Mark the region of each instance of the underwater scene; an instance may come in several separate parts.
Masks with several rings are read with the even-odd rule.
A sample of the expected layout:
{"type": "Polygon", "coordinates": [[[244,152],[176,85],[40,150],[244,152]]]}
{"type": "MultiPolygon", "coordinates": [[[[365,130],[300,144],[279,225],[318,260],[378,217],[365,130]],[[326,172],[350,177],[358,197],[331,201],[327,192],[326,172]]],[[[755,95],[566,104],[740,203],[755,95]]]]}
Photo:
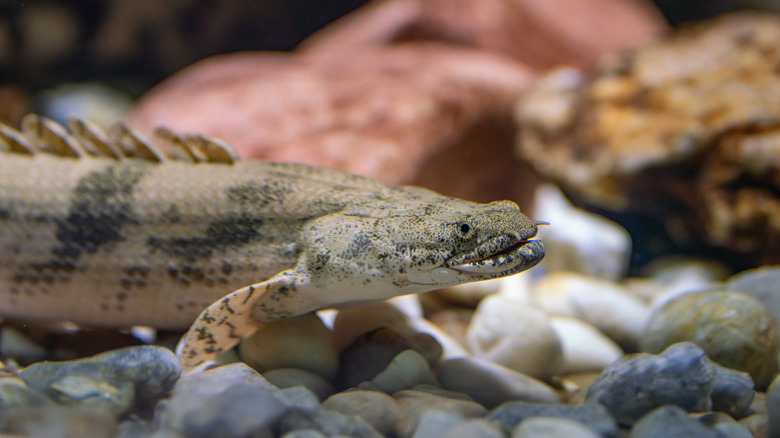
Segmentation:
{"type": "Polygon", "coordinates": [[[0,0],[0,435],[11,437],[278,437],[513,438],[780,437],[780,3],[769,0],[364,0],[308,1],[0,0]]]}

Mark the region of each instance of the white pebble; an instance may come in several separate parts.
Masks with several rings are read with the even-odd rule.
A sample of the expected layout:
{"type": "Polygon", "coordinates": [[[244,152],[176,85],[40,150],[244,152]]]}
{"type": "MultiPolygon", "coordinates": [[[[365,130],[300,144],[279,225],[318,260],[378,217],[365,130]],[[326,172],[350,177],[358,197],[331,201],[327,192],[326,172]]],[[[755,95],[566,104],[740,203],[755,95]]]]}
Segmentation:
{"type": "Polygon", "coordinates": [[[524,303],[510,299],[502,295],[493,295],[484,299],[477,308],[467,331],[467,341],[472,352],[475,356],[492,361],[524,374],[543,379],[556,375],[562,364],[562,350],[560,342],[545,313],[524,303]]]}
{"type": "Polygon", "coordinates": [[[243,340],[239,345],[239,354],[245,362],[260,372],[280,368],[298,368],[310,371],[319,375],[330,381],[334,379],[338,370],[338,357],[333,344],[332,334],[315,313],[311,313],[296,317],[271,323],[263,327],[251,336],[243,340]]]}
{"type": "Polygon", "coordinates": [[[578,319],[561,316],[553,316],[549,319],[561,342],[563,350],[563,366],[561,372],[566,374],[596,371],[600,371],[608,365],[621,357],[624,353],[617,344],[591,325],[578,319]]]}

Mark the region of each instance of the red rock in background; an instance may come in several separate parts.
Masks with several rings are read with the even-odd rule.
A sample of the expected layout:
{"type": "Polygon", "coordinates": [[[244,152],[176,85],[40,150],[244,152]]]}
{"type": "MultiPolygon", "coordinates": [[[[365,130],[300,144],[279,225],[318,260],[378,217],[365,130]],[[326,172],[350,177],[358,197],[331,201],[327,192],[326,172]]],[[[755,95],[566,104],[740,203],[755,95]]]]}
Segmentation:
{"type": "Polygon", "coordinates": [[[550,2],[495,0],[466,1],[391,0],[371,4],[315,34],[294,54],[251,52],[213,57],[197,63],[172,76],[142,98],[127,121],[147,134],[157,125],[220,137],[232,143],[244,157],[301,162],[344,169],[395,184],[415,183],[456,196],[483,201],[509,197],[523,204],[533,190],[535,178],[512,154],[514,132],[510,112],[515,101],[532,82],[537,71],[556,64],[590,65],[602,53],[651,40],[666,27],[647,3],[619,0],[561,0],[550,2]]]}
{"type": "Polygon", "coordinates": [[[563,64],[576,67],[589,67],[603,54],[648,44],[666,29],[663,18],[650,2],[630,0],[486,0],[386,0],[373,2],[320,30],[299,45],[299,50],[331,56],[339,56],[353,48],[382,46],[424,40],[434,40],[508,55],[534,70],[539,71],[563,64]]]}

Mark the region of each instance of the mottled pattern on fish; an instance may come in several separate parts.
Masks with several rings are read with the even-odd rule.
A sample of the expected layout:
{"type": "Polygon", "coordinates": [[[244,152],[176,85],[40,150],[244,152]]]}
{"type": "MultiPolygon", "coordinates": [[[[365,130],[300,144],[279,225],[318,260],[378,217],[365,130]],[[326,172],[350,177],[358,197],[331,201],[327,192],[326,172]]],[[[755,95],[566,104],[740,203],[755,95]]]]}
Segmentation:
{"type": "Polygon", "coordinates": [[[155,146],[120,124],[107,135],[87,122],[71,121],[70,132],[43,117],[27,116],[20,132],[0,125],[0,316],[29,319],[63,319],[96,326],[148,325],[177,329],[196,322],[181,347],[183,359],[192,365],[229,346],[262,323],[334,305],[432,290],[445,286],[513,274],[535,265],[545,255],[541,242],[532,239],[540,222],[527,219],[514,203],[507,201],[479,204],[448,197],[417,187],[394,187],[340,171],[295,164],[239,160],[231,148],[214,139],[159,130],[162,146],[155,146]]]}

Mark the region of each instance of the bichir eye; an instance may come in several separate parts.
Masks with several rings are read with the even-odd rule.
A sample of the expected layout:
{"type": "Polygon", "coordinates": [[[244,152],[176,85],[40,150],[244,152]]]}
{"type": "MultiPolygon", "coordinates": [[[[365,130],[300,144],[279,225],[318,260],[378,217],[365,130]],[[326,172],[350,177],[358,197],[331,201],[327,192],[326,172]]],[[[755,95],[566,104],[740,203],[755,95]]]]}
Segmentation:
{"type": "Polygon", "coordinates": [[[465,235],[466,234],[468,234],[471,229],[471,226],[467,223],[461,223],[459,227],[461,233],[465,235]]]}

